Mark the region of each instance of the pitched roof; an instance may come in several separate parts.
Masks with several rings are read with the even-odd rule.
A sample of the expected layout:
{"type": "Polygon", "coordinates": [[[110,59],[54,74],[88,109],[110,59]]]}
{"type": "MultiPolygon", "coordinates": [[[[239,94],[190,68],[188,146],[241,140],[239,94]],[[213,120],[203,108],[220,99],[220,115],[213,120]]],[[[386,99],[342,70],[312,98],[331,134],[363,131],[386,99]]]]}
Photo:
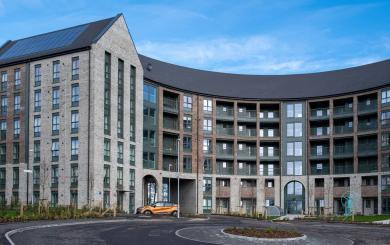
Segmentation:
{"type": "Polygon", "coordinates": [[[97,41],[122,14],[118,14],[117,16],[89,23],[72,27],[51,32],[34,36],[12,41],[7,41],[4,45],[0,47],[0,66],[5,66],[3,65],[22,62],[56,54],[79,50],[88,47],[97,41]]]}
{"type": "Polygon", "coordinates": [[[145,78],[172,88],[198,93],[199,94],[233,98],[275,100],[301,99],[323,97],[347,94],[390,85],[390,59],[366,65],[345,69],[323,72],[303,74],[281,75],[244,75],[215,72],[193,69],[164,62],[141,55],[139,55],[144,71],[145,78]]]}

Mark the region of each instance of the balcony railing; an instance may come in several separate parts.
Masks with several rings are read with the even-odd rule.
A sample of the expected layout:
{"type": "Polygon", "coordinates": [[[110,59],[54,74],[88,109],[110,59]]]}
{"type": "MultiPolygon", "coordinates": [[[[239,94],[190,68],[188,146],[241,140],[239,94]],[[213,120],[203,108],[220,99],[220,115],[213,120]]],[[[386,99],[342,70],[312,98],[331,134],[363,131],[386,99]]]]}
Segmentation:
{"type": "Polygon", "coordinates": [[[164,144],[163,147],[163,153],[166,154],[173,155],[177,155],[177,145],[175,144],[164,144]]]}
{"type": "Polygon", "coordinates": [[[314,127],[316,128],[311,128],[310,133],[311,131],[311,136],[325,136],[329,135],[329,127],[314,127]]]}
{"type": "Polygon", "coordinates": [[[321,168],[317,168],[316,164],[315,164],[311,166],[311,175],[328,175],[329,173],[329,166],[326,165],[325,167],[324,164],[321,168]]]}
{"type": "Polygon", "coordinates": [[[238,114],[238,119],[246,121],[256,121],[256,110],[242,110],[241,113],[239,109],[238,114]]]}
{"type": "Polygon", "coordinates": [[[228,128],[218,127],[217,125],[217,135],[222,136],[233,136],[234,134],[234,128],[228,128]]]}
{"type": "Polygon", "coordinates": [[[364,102],[359,102],[358,105],[358,111],[359,113],[364,112],[376,112],[377,110],[377,100],[370,100],[370,103],[364,102]]]}
{"type": "Polygon", "coordinates": [[[375,142],[376,143],[359,144],[358,147],[358,154],[359,156],[370,155],[372,154],[375,155],[377,154],[377,143],[375,142]]]}
{"type": "Polygon", "coordinates": [[[344,165],[335,165],[334,168],[334,173],[337,174],[352,174],[353,172],[353,165],[351,164],[346,164],[344,165]]]}
{"type": "Polygon", "coordinates": [[[174,119],[164,118],[163,119],[163,127],[166,129],[178,130],[179,129],[178,126],[178,121],[174,119]]]}
{"type": "Polygon", "coordinates": [[[386,161],[382,160],[382,168],[381,168],[383,173],[384,172],[390,171],[390,161],[384,160],[386,161]]]}
{"type": "Polygon", "coordinates": [[[156,162],[151,160],[143,160],[143,168],[148,169],[157,169],[156,166],[156,162]]]}
{"type": "Polygon", "coordinates": [[[353,147],[352,145],[348,145],[342,146],[344,145],[336,145],[334,148],[334,156],[337,157],[352,157],[353,155],[353,147]]]}
{"type": "Polygon", "coordinates": [[[263,160],[275,160],[279,159],[279,149],[275,149],[275,147],[273,151],[269,151],[268,148],[264,148],[263,152],[260,151],[260,159],[263,160]]]}
{"type": "Polygon", "coordinates": [[[224,119],[230,119],[232,120],[234,116],[234,110],[233,108],[225,107],[221,107],[217,106],[216,114],[217,118],[224,119]]]}
{"type": "Polygon", "coordinates": [[[240,150],[237,151],[237,158],[240,159],[244,160],[245,159],[252,160],[256,160],[257,153],[256,148],[257,147],[247,147],[247,148],[240,150]]]}
{"type": "Polygon", "coordinates": [[[279,167],[277,167],[269,168],[268,165],[264,165],[263,169],[260,168],[259,173],[260,176],[276,176],[280,174],[280,170],[279,167]]]}
{"type": "Polygon", "coordinates": [[[225,167],[224,167],[222,163],[217,163],[217,174],[226,175],[232,175],[233,173],[233,166],[230,165],[230,164],[225,167]]]}
{"type": "Polygon", "coordinates": [[[225,149],[221,146],[217,146],[217,157],[220,158],[233,158],[233,147],[231,146],[227,146],[225,149]]]}
{"type": "Polygon", "coordinates": [[[310,114],[313,119],[325,119],[329,117],[329,108],[318,108],[314,109],[311,109],[311,113],[310,114]]]}
{"type": "Polygon", "coordinates": [[[260,121],[278,121],[279,119],[279,112],[277,111],[260,111],[259,115],[260,121]]]}
{"type": "Polygon", "coordinates": [[[358,130],[361,131],[365,131],[376,130],[378,125],[377,126],[377,121],[375,120],[370,120],[372,121],[360,122],[358,124],[358,130]]]}
{"type": "Polygon", "coordinates": [[[378,166],[377,162],[371,162],[367,163],[367,162],[365,163],[359,163],[358,166],[358,172],[361,173],[371,173],[378,172],[378,166]]]}
{"type": "Polygon", "coordinates": [[[339,106],[335,106],[334,109],[334,116],[348,116],[353,114],[353,109],[351,105],[350,107],[347,103],[347,105],[339,106]]]}
{"type": "Polygon", "coordinates": [[[238,168],[238,175],[245,175],[250,176],[257,175],[256,166],[255,162],[254,164],[243,164],[243,165],[240,169],[240,165],[238,168]]]}
{"type": "Polygon", "coordinates": [[[311,150],[311,158],[325,158],[329,157],[329,147],[327,146],[323,146],[322,148],[312,147],[311,150]]]}
{"type": "Polygon", "coordinates": [[[280,135],[279,129],[260,129],[259,132],[259,136],[261,137],[268,138],[279,137],[280,135]]]}
{"type": "Polygon", "coordinates": [[[176,161],[169,161],[165,160],[163,163],[163,169],[164,171],[177,172],[177,165],[176,161]]]}
{"type": "Polygon", "coordinates": [[[344,126],[339,125],[335,125],[334,128],[334,133],[337,134],[349,134],[353,132],[353,127],[349,127],[342,125],[344,126]]]}
{"type": "Polygon", "coordinates": [[[249,128],[245,129],[241,131],[238,130],[238,136],[245,137],[256,137],[256,130],[255,128],[251,129],[247,129],[249,128]]]}
{"type": "Polygon", "coordinates": [[[164,97],[163,100],[163,106],[165,111],[177,113],[178,111],[178,100],[170,98],[164,97]]]}

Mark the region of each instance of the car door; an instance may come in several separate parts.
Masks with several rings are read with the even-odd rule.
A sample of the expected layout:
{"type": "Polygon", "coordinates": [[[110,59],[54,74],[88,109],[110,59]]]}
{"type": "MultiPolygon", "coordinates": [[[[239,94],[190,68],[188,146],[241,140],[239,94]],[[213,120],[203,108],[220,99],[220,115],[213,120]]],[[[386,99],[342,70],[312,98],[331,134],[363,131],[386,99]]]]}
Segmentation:
{"type": "Polygon", "coordinates": [[[165,210],[164,203],[160,202],[158,202],[154,205],[156,206],[153,208],[153,213],[158,214],[164,213],[164,208],[165,210]]]}

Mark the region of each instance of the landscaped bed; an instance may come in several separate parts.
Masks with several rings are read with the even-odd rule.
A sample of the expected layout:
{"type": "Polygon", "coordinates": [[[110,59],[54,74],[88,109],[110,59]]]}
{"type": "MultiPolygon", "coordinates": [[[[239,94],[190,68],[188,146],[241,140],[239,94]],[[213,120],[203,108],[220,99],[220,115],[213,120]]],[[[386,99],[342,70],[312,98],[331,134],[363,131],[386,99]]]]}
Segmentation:
{"type": "Polygon", "coordinates": [[[274,239],[295,238],[301,237],[304,235],[303,234],[296,231],[282,230],[273,228],[259,229],[251,227],[238,228],[234,227],[235,228],[228,228],[224,229],[224,232],[229,234],[241,236],[260,238],[274,239]]]}

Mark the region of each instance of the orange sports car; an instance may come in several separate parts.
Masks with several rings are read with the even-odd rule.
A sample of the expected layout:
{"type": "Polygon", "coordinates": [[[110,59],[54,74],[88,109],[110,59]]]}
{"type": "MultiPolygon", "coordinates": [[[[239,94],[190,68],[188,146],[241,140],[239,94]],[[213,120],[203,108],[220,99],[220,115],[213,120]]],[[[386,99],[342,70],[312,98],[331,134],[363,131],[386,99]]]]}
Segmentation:
{"type": "Polygon", "coordinates": [[[157,202],[152,204],[137,208],[137,214],[143,214],[147,215],[158,214],[169,214],[175,216],[177,215],[177,205],[173,203],[169,202],[157,202]]]}

